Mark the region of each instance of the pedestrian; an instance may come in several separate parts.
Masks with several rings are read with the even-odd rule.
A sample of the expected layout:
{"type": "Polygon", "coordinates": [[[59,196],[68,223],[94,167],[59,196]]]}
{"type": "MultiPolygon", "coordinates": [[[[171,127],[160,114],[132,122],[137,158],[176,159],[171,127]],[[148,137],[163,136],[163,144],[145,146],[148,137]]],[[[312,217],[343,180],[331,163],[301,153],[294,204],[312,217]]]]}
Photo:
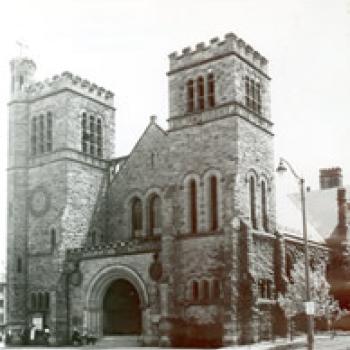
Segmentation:
{"type": "Polygon", "coordinates": [[[30,331],[30,343],[33,344],[35,343],[36,337],[36,331],[37,329],[35,325],[33,324],[31,324],[30,331]]]}
{"type": "Polygon", "coordinates": [[[78,327],[74,327],[73,329],[72,336],[72,344],[75,346],[82,345],[82,340],[79,332],[77,328],[78,327]]]}
{"type": "Polygon", "coordinates": [[[44,327],[44,336],[45,344],[48,345],[49,345],[50,331],[50,330],[49,326],[45,324],[44,327]]]}

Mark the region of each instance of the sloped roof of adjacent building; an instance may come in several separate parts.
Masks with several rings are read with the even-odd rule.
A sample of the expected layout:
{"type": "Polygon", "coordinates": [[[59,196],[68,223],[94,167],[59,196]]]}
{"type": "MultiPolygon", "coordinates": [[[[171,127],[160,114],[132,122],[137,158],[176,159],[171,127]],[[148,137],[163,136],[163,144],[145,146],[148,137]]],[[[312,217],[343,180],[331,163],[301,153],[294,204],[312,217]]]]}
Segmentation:
{"type": "MultiPolygon", "coordinates": [[[[277,228],[279,232],[291,235],[303,239],[303,231],[302,216],[300,200],[300,195],[294,195],[293,193],[297,188],[295,185],[295,179],[287,179],[276,177],[276,206],[277,228]]],[[[325,243],[325,238],[319,231],[319,230],[311,219],[310,215],[307,215],[307,231],[309,240],[319,243],[325,243]]]]}
{"type": "MultiPolygon", "coordinates": [[[[306,193],[306,207],[308,220],[322,237],[325,239],[329,238],[338,223],[338,215],[337,192],[338,188],[329,188],[331,189],[326,189],[310,191],[306,193]]],[[[300,208],[300,196],[296,194],[289,195],[293,202],[296,207],[300,208]]],[[[348,186],[343,186],[346,190],[348,200],[349,202],[350,185],[346,185],[348,186]]],[[[348,205],[348,210],[350,213],[349,203],[348,205]]]]}

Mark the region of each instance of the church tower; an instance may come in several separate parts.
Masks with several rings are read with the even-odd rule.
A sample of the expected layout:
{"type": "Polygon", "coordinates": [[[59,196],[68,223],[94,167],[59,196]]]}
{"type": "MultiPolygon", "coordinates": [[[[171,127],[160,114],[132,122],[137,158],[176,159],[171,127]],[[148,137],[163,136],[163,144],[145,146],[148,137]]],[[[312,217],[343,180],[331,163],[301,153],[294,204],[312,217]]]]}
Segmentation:
{"type": "MultiPolygon", "coordinates": [[[[222,258],[225,262],[224,292],[227,303],[225,309],[224,344],[249,343],[257,340],[258,314],[259,282],[266,290],[276,285],[273,264],[270,263],[259,270],[256,255],[261,243],[257,238],[273,237],[275,230],[275,203],[274,162],[272,122],[270,112],[270,78],[268,74],[268,62],[262,55],[233,33],[227,33],[223,40],[216,38],[211,39],[209,45],[198,43],[194,49],[187,47],[183,49],[181,55],[175,52],[169,55],[170,67],[168,74],[169,92],[169,135],[176,134],[183,138],[187,148],[186,157],[193,157],[190,166],[199,174],[197,182],[193,181],[193,187],[204,193],[204,205],[219,213],[213,227],[223,227],[225,239],[222,258]],[[207,185],[206,177],[199,175],[210,171],[217,180],[207,185]],[[221,208],[217,211],[211,202],[215,198],[221,208]],[[211,190],[222,187],[222,198],[219,190],[211,190]]],[[[196,222],[201,218],[199,225],[202,231],[209,227],[207,223],[208,216],[200,205],[196,210],[191,210],[190,220],[196,222]]],[[[189,201],[194,208],[201,200],[197,195],[197,199],[189,201]]],[[[270,246],[270,258],[275,254],[270,246]]]]}
{"type": "Polygon", "coordinates": [[[9,325],[13,325],[14,334],[19,326],[33,322],[39,325],[48,324],[54,334],[61,334],[56,342],[61,343],[66,340],[61,335],[66,333],[67,314],[66,295],[68,286],[65,282],[64,269],[65,249],[83,246],[93,231],[94,239],[103,235],[105,224],[102,216],[96,212],[103,209],[102,203],[107,183],[109,163],[114,147],[114,116],[113,93],[68,72],[63,73],[41,82],[32,82],[36,66],[32,60],[25,58],[16,58],[11,63],[11,99],[9,103],[9,154],[8,177],[8,287],[9,291],[8,314],[9,325]],[[100,217],[99,222],[94,222],[94,217],[100,217]]]}
{"type": "Polygon", "coordinates": [[[181,55],[176,52],[169,55],[170,69],[168,73],[169,85],[169,130],[174,132],[204,125],[211,125],[209,133],[215,133],[218,128],[226,128],[220,125],[224,119],[229,120],[226,129],[230,129],[231,135],[227,135],[228,144],[222,147],[222,153],[227,152],[225,159],[231,159],[229,172],[233,172],[235,176],[234,211],[237,216],[244,217],[255,230],[274,232],[275,209],[273,175],[274,171],[273,137],[270,110],[270,78],[268,74],[268,62],[263,56],[249,45],[232,33],[227,33],[223,41],[216,37],[210,40],[209,46],[202,42],[197,44],[194,50],[189,47],[184,48],[181,55]]]}

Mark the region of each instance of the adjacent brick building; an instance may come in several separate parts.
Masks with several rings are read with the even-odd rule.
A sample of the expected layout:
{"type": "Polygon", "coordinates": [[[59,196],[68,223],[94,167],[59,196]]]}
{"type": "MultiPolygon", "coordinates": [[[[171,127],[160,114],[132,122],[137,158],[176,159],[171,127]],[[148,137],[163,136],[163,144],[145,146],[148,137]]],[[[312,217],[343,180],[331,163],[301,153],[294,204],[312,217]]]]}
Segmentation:
{"type": "MultiPolygon", "coordinates": [[[[283,333],[283,317],[274,300],[278,291],[283,291],[290,262],[302,255],[302,240],[292,234],[276,231],[273,134],[270,110],[270,80],[267,60],[244,41],[229,32],[223,40],[213,38],[208,46],[200,42],[193,51],[186,47],[181,54],[173,53],[169,56],[169,129],[165,130],[158,126],[154,117],[128,157],[113,159],[115,110],[112,93],[67,71],[44,82],[34,82],[35,62],[26,58],[18,58],[11,61],[12,92],[9,104],[8,236],[8,320],[13,333],[32,321],[39,327],[48,324],[58,345],[67,342],[74,327],[97,337],[120,334],[136,334],[142,344],[169,345],[184,341],[187,345],[211,342],[218,344],[249,343],[283,333]]],[[[313,242],[310,248],[314,260],[324,269],[326,258],[325,247],[313,242]]]]}

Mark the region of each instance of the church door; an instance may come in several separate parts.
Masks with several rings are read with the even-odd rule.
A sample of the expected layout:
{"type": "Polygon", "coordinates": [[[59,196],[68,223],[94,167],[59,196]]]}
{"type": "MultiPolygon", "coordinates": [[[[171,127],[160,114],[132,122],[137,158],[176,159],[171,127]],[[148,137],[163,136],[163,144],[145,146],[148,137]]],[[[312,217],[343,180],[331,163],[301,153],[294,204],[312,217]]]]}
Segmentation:
{"type": "Polygon", "coordinates": [[[113,282],[108,289],[104,297],[103,304],[103,331],[104,335],[116,335],[137,334],[141,333],[141,312],[139,295],[137,291],[131,283],[124,279],[118,279],[113,282]]]}

